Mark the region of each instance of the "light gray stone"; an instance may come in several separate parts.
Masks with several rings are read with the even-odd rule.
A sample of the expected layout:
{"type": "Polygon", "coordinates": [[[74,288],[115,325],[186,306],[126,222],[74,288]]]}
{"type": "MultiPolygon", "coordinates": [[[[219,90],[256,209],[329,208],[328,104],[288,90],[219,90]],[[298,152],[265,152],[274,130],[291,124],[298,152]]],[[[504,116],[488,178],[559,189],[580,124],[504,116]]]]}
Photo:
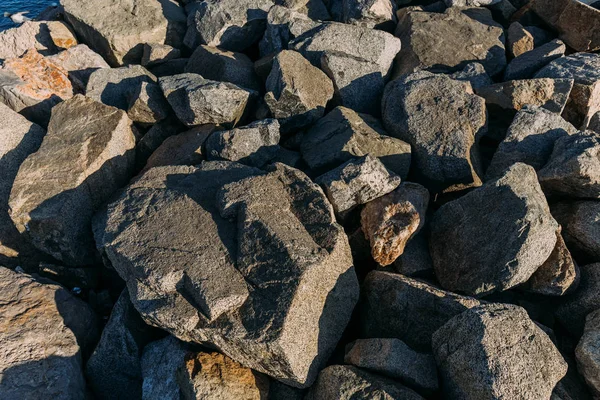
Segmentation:
{"type": "Polygon", "coordinates": [[[477,62],[467,64],[462,71],[458,71],[451,74],[450,77],[453,79],[461,81],[466,81],[470,82],[472,89],[476,90],[481,87],[488,86],[493,84],[492,80],[487,73],[484,67],[481,63],[477,62]]]}
{"type": "Polygon", "coordinates": [[[47,59],[60,66],[68,72],[68,76],[77,92],[83,93],[84,92],[90,76],[95,71],[104,68],[110,68],[104,59],[97,53],[92,50],[85,44],[80,44],[52,56],[48,56],[47,59]]]}
{"type": "Polygon", "coordinates": [[[187,73],[161,78],[159,82],[164,94],[180,121],[188,126],[194,126],[206,124],[220,124],[226,127],[236,126],[244,116],[257,93],[227,82],[219,82],[206,79],[196,74],[187,73]]]}
{"type": "Polygon", "coordinates": [[[81,95],[77,95],[55,107],[46,135],[38,151],[32,154],[23,162],[15,179],[9,202],[11,218],[20,232],[26,232],[36,247],[66,264],[76,266],[93,263],[96,257],[91,228],[91,216],[116,190],[130,179],[134,162],[133,151],[135,140],[132,130],[132,123],[124,112],[94,101],[81,95]]]}
{"type": "Polygon", "coordinates": [[[575,255],[577,259],[582,259],[587,262],[600,260],[600,202],[592,201],[578,201],[574,202],[564,202],[553,204],[550,211],[563,228],[563,235],[568,246],[575,255]]]}
{"type": "Polygon", "coordinates": [[[276,163],[268,173],[236,163],[224,162],[206,162],[198,167],[164,167],[152,168],[130,185],[106,211],[98,215],[95,224],[95,235],[98,245],[127,284],[134,305],[148,324],[159,326],[183,340],[200,343],[210,343],[241,364],[296,387],[310,386],[340,339],[358,298],[358,285],[346,235],[334,219],[333,212],[322,191],[304,173],[276,163]]]}
{"type": "Polygon", "coordinates": [[[288,49],[289,42],[314,28],[321,27],[320,23],[313,20],[303,13],[281,6],[277,5],[270,8],[267,18],[267,24],[265,33],[259,44],[260,53],[262,57],[274,55],[283,50],[288,49]]]}
{"type": "Polygon", "coordinates": [[[451,319],[433,335],[432,344],[442,383],[442,389],[446,397],[478,400],[504,398],[537,399],[549,398],[558,381],[567,373],[567,364],[547,334],[530,319],[525,309],[514,305],[488,304],[473,308],[451,319]]]}
{"type": "Polygon", "coordinates": [[[143,82],[150,83],[157,83],[157,78],[144,67],[137,65],[116,68],[99,69],[90,75],[86,88],[86,96],[98,102],[127,111],[129,107],[129,96],[131,92],[137,90],[143,82]]]}
{"type": "Polygon", "coordinates": [[[127,95],[129,102],[127,113],[131,120],[142,125],[149,126],[161,121],[168,117],[171,109],[163,94],[159,84],[142,81],[137,87],[132,89],[127,95]]]}
{"type": "Polygon", "coordinates": [[[342,17],[340,22],[362,26],[370,28],[386,29],[387,28],[394,29],[397,21],[396,14],[397,7],[395,0],[342,0],[342,17]]]}
{"type": "Polygon", "coordinates": [[[454,80],[445,75],[437,75],[422,71],[393,81],[387,85],[382,102],[383,123],[389,134],[411,144],[413,166],[415,173],[415,180],[434,192],[459,190],[469,187],[481,185],[481,170],[477,144],[479,137],[485,133],[487,117],[484,99],[473,94],[470,83],[454,80]]]}
{"type": "Polygon", "coordinates": [[[142,387],[142,400],[181,400],[180,388],[177,379],[177,373],[178,369],[185,361],[185,357],[189,350],[187,345],[170,335],[163,339],[152,342],[144,347],[141,359],[142,373],[143,382],[142,387]]]}
{"type": "Polygon", "coordinates": [[[405,179],[409,172],[411,157],[411,148],[409,144],[399,139],[388,136],[379,122],[367,115],[361,115],[350,109],[343,107],[336,107],[324,117],[317,121],[302,137],[301,149],[303,158],[312,170],[318,173],[325,172],[353,158],[369,154],[380,159],[387,168],[405,179]]]}
{"type": "Polygon", "coordinates": [[[526,164],[518,163],[507,169],[502,177],[490,182],[458,199],[445,204],[437,210],[431,223],[430,247],[437,279],[445,289],[475,295],[488,294],[497,291],[503,291],[527,281],[540,266],[548,259],[556,245],[558,224],[551,215],[548,205],[540,186],[534,169],[526,164]]]}
{"type": "Polygon", "coordinates": [[[82,41],[104,57],[109,64],[114,67],[134,63],[139,63],[143,55],[143,48],[145,43],[169,44],[177,47],[181,47],[181,41],[186,24],[186,17],[184,9],[175,1],[169,0],[101,0],[92,2],[81,0],[64,0],[60,3],[64,8],[64,12],[66,20],[80,37],[82,41]]]}
{"type": "Polygon", "coordinates": [[[70,39],[60,38],[62,40],[56,40],[52,36],[51,29],[63,31],[68,29],[63,22],[55,21],[27,21],[20,26],[0,32],[0,62],[8,59],[20,57],[30,50],[35,49],[42,54],[47,55],[55,54],[59,52],[62,46],[68,47],[77,44],[77,39],[70,33],[70,39]],[[71,42],[66,45],[65,41],[71,42]]]}
{"type": "Polygon", "coordinates": [[[150,43],[144,43],[143,55],[141,61],[141,65],[146,67],[150,67],[158,65],[170,60],[177,59],[181,57],[181,51],[178,49],[166,44],[150,43]]]}
{"type": "Polygon", "coordinates": [[[575,352],[577,359],[578,369],[588,385],[596,396],[600,396],[600,355],[598,347],[600,340],[600,309],[599,309],[587,315],[584,333],[580,340],[575,352]]]}
{"type": "Polygon", "coordinates": [[[531,78],[542,68],[554,60],[564,56],[566,49],[565,44],[559,40],[555,40],[522,54],[510,61],[504,73],[504,79],[505,81],[531,78]]]}

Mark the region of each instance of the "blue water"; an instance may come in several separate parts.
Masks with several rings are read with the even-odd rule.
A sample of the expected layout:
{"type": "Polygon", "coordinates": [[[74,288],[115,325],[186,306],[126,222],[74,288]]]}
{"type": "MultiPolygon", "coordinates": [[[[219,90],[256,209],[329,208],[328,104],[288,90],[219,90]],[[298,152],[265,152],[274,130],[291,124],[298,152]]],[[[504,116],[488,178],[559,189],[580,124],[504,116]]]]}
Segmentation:
{"type": "Polygon", "coordinates": [[[53,3],[58,3],[58,0],[0,0],[0,31],[15,27],[16,25],[8,18],[3,17],[4,12],[8,12],[13,13],[23,11],[30,11],[30,14],[26,15],[31,18],[38,17],[36,16],[53,3]]]}

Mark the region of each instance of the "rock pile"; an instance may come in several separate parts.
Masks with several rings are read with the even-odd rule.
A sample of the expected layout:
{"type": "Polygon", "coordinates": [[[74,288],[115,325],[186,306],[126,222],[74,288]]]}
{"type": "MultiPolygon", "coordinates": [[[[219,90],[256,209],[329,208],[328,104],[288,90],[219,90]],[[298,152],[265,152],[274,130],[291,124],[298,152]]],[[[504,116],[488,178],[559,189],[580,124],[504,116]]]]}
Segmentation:
{"type": "Polygon", "coordinates": [[[573,0],[71,0],[66,1],[44,21],[29,21],[0,35],[0,399],[109,400],[252,399],[263,400],[472,399],[589,400],[600,397],[600,43],[600,2],[573,0]]]}

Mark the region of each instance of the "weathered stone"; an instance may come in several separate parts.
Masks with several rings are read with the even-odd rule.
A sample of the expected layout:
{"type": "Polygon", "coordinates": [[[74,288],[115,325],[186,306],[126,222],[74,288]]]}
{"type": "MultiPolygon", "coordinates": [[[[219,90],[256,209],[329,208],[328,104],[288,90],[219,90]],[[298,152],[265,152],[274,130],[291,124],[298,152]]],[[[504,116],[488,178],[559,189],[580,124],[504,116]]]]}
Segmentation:
{"type": "Polygon", "coordinates": [[[169,117],[155,124],[139,139],[135,149],[136,169],[143,167],[150,157],[167,138],[176,135],[185,131],[188,128],[180,122],[177,118],[171,115],[169,117]]]}
{"type": "Polygon", "coordinates": [[[301,172],[277,163],[268,173],[239,164],[226,162],[205,162],[199,167],[153,167],[134,182],[96,219],[95,236],[98,244],[119,274],[126,280],[133,303],[147,323],[158,326],[186,341],[211,343],[233,359],[251,368],[294,386],[305,387],[310,385],[340,339],[358,297],[358,287],[347,239],[341,227],[335,223],[333,212],[322,191],[301,172]]]}
{"type": "Polygon", "coordinates": [[[600,111],[597,111],[590,120],[590,122],[588,128],[590,130],[600,133],[600,111]]]}
{"type": "Polygon", "coordinates": [[[552,154],[547,164],[538,173],[539,180],[546,193],[578,198],[600,198],[600,134],[592,131],[586,131],[562,137],[556,140],[552,154]]]}
{"type": "Polygon", "coordinates": [[[102,68],[109,68],[109,66],[101,56],[93,51],[86,44],[81,44],[70,48],[55,55],[46,57],[46,59],[61,67],[68,72],[68,76],[71,81],[74,88],[78,93],[83,93],[88,82],[90,75],[95,71],[102,68]]]}
{"type": "Polygon", "coordinates": [[[353,158],[369,154],[380,159],[384,166],[405,179],[409,172],[411,157],[411,148],[409,144],[399,139],[388,136],[379,122],[367,115],[361,115],[346,107],[337,107],[319,120],[302,138],[301,150],[303,158],[312,170],[321,173],[328,171],[353,158]]]}
{"type": "Polygon", "coordinates": [[[458,71],[451,74],[450,77],[455,80],[466,81],[470,82],[472,89],[476,90],[481,87],[492,85],[493,83],[492,79],[490,78],[482,64],[475,62],[467,64],[462,71],[458,71]]]}
{"type": "Polygon", "coordinates": [[[79,0],[61,0],[66,20],[87,45],[103,56],[113,67],[140,62],[143,54],[144,43],[168,44],[179,48],[186,24],[186,14],[176,1],[166,0],[104,0],[92,2],[79,0]]]}
{"type": "Polygon", "coordinates": [[[276,4],[299,12],[307,15],[310,19],[323,21],[332,19],[329,12],[323,0],[275,0],[276,4]]]}
{"type": "Polygon", "coordinates": [[[192,10],[188,9],[188,29],[184,41],[186,46],[193,49],[202,44],[234,51],[243,51],[258,41],[264,34],[266,25],[267,13],[274,4],[272,0],[208,0],[195,4],[192,10]]]}
{"type": "Polygon", "coordinates": [[[152,125],[167,118],[171,110],[170,106],[164,97],[161,89],[159,85],[155,83],[150,83],[142,81],[127,94],[129,104],[127,114],[131,120],[142,125],[152,125]]]}
{"type": "Polygon", "coordinates": [[[343,0],[341,22],[373,28],[384,29],[389,28],[390,30],[394,29],[397,21],[396,14],[396,5],[395,1],[391,0],[343,0]]]}
{"type": "Polygon", "coordinates": [[[474,61],[482,64],[490,76],[498,75],[506,67],[506,58],[504,44],[504,31],[501,25],[494,21],[489,10],[482,8],[464,8],[450,7],[444,13],[426,12],[407,9],[399,11],[399,22],[396,31],[396,35],[402,42],[402,50],[398,53],[395,74],[400,75],[413,72],[418,69],[425,69],[444,72],[453,71],[461,69],[467,64],[474,61]]]}
{"type": "Polygon", "coordinates": [[[144,44],[143,55],[141,61],[141,65],[148,67],[158,65],[170,60],[177,59],[181,57],[181,51],[178,49],[166,44],[148,43],[144,44]]]}
{"type": "Polygon", "coordinates": [[[86,89],[86,96],[101,103],[127,111],[129,106],[129,97],[130,93],[138,89],[143,82],[150,83],[156,83],[157,78],[144,67],[137,65],[127,66],[127,67],[100,69],[91,74],[86,89]]]}
{"type": "Polygon", "coordinates": [[[325,51],[322,56],[321,63],[321,67],[323,70],[332,81],[334,86],[334,102],[338,105],[344,106],[359,112],[365,113],[377,116],[380,114],[380,106],[385,84],[385,80],[381,73],[379,65],[370,61],[343,53],[339,52],[325,51]]]}
{"type": "Polygon", "coordinates": [[[73,97],[73,88],[68,76],[68,72],[60,66],[50,61],[33,49],[24,54],[21,58],[7,59],[0,68],[0,101],[32,121],[44,126],[48,124],[52,108],[61,101],[73,97]]]}
{"type": "Polygon", "coordinates": [[[129,294],[125,289],[114,306],[109,319],[102,333],[101,339],[86,365],[85,373],[91,389],[97,399],[104,400],[114,399],[116,395],[120,398],[140,399],[142,395],[142,376],[141,361],[142,351],[145,345],[156,339],[158,330],[148,326],[144,323],[130,301],[129,294]]]}
{"type": "Polygon", "coordinates": [[[435,362],[433,355],[415,352],[400,339],[359,339],[347,346],[344,361],[346,363],[397,379],[410,387],[430,393],[438,390],[438,380],[435,362]]]}
{"type": "Polygon", "coordinates": [[[352,25],[337,23],[326,23],[298,37],[289,43],[290,48],[300,52],[315,66],[319,66],[324,52],[329,51],[336,51],[377,64],[381,73],[386,79],[389,75],[396,55],[400,50],[401,46],[400,40],[387,32],[352,25]]]}
{"type": "Polygon", "coordinates": [[[14,182],[9,202],[11,218],[20,232],[26,232],[36,247],[68,265],[84,265],[95,261],[95,250],[90,226],[93,213],[122,185],[130,178],[133,165],[132,150],[136,144],[132,129],[132,123],[124,112],[101,104],[83,96],[78,95],[55,106],[46,135],[38,151],[32,154],[23,162],[14,182]]]}
{"type": "Polygon", "coordinates": [[[570,203],[558,203],[552,205],[551,212],[563,228],[563,235],[567,244],[571,250],[576,255],[576,259],[581,259],[587,262],[600,260],[600,202],[590,201],[578,201],[570,203]]]}
{"type": "Polygon", "coordinates": [[[485,87],[481,87],[477,90],[477,94],[485,99],[487,105],[492,110],[500,110],[514,113],[518,111],[526,105],[533,105],[542,107],[552,112],[560,114],[564,109],[570,94],[573,87],[573,80],[569,79],[560,79],[541,78],[535,79],[516,80],[500,83],[485,87]]]}
{"type": "Polygon", "coordinates": [[[326,194],[334,209],[338,214],[349,210],[360,204],[365,204],[394,190],[400,185],[401,178],[394,173],[390,171],[376,158],[370,155],[367,155],[359,158],[352,159],[336,168],[317,178],[315,182],[319,183],[324,189],[326,194]]]}
{"type": "Polygon", "coordinates": [[[20,260],[24,262],[26,258],[33,256],[37,253],[26,238],[16,229],[9,215],[9,197],[14,180],[23,161],[32,153],[38,149],[45,134],[44,129],[33,123],[3,104],[0,104],[0,169],[2,173],[0,179],[0,262],[5,262],[9,260],[11,265],[20,260]]]}
{"type": "Polygon", "coordinates": [[[488,6],[496,4],[502,1],[500,0],[444,0],[445,4],[449,7],[473,7],[488,6]]]}
{"type": "MultiPolygon", "coordinates": [[[[57,21],[27,21],[18,27],[10,29],[0,33],[0,61],[21,57],[28,51],[34,49],[42,54],[47,55],[58,53],[60,51],[59,46],[55,42],[51,34],[51,30],[57,33],[60,31],[64,32],[63,28],[68,31],[64,23],[57,21]]],[[[63,45],[72,44],[72,40],[76,39],[71,35],[70,40],[64,40],[67,38],[57,36],[57,42],[63,45]]]]}
{"type": "Polygon", "coordinates": [[[286,132],[308,126],[323,116],[327,102],[333,97],[334,90],[332,82],[322,71],[315,67],[298,52],[285,50],[275,57],[272,70],[268,77],[266,84],[267,93],[264,98],[266,103],[274,117],[280,120],[282,127],[286,132]]]}
{"type": "Polygon", "coordinates": [[[560,353],[546,333],[530,319],[525,309],[517,306],[504,304],[488,304],[473,308],[451,319],[433,335],[432,344],[441,379],[444,394],[449,397],[475,400],[504,398],[537,399],[548,399],[557,383],[567,373],[567,365],[560,353]]]}
{"type": "Polygon", "coordinates": [[[65,289],[55,284],[38,282],[29,275],[17,273],[0,266],[0,399],[44,399],[73,400],[85,398],[86,390],[82,367],[82,353],[89,352],[97,333],[96,317],[91,309],[82,301],[74,297],[65,289]]]}
{"type": "Polygon", "coordinates": [[[202,125],[185,132],[166,138],[152,154],[148,159],[143,171],[153,167],[171,165],[189,165],[191,166],[199,164],[205,159],[204,155],[203,146],[207,139],[215,130],[215,125],[202,125]]]}
{"type": "Polygon", "coordinates": [[[259,44],[260,53],[262,57],[265,57],[276,54],[283,50],[288,49],[289,42],[314,28],[321,26],[321,24],[313,20],[303,13],[281,6],[276,5],[271,8],[267,16],[267,24],[265,33],[259,44]]]}
{"type": "Polygon", "coordinates": [[[374,260],[384,267],[391,264],[403,253],[407,243],[424,225],[425,215],[429,202],[429,193],[426,188],[418,184],[408,182],[404,182],[394,191],[367,203],[361,212],[361,226],[364,233],[371,245],[371,254],[374,260]]]}
{"type": "Polygon", "coordinates": [[[486,112],[484,100],[473,93],[469,83],[451,79],[445,75],[436,75],[426,72],[419,72],[396,80],[387,85],[382,102],[383,125],[390,134],[411,144],[413,152],[412,157],[416,181],[423,184],[432,191],[451,191],[481,185],[481,176],[479,156],[476,144],[479,138],[486,130],[486,112]]]}
{"type": "Polygon", "coordinates": [[[439,289],[426,283],[391,272],[373,271],[368,275],[363,284],[360,314],[363,337],[374,338],[396,338],[402,340],[411,347],[419,351],[429,351],[431,347],[431,337],[434,332],[453,317],[472,307],[479,305],[479,301],[473,298],[459,295],[439,289]]]}
{"type": "Polygon", "coordinates": [[[578,53],[569,56],[558,58],[539,71],[534,78],[574,79],[573,88],[569,97],[569,101],[564,111],[563,117],[578,128],[585,128],[593,115],[600,110],[600,54],[578,53]]]}
{"type": "Polygon", "coordinates": [[[531,3],[531,9],[547,24],[559,32],[559,37],[572,48],[578,51],[594,51],[600,49],[600,11],[577,0],[536,0],[531,3]]]}
{"type": "Polygon", "coordinates": [[[511,61],[508,65],[503,76],[505,81],[530,78],[534,76],[534,74],[551,62],[556,59],[564,56],[566,49],[565,44],[559,40],[553,40],[553,41],[545,44],[532,50],[522,54],[511,61]]]}
{"type": "Polygon", "coordinates": [[[410,389],[403,386],[396,381],[363,371],[353,366],[339,365],[334,365],[328,367],[321,371],[317,380],[306,396],[305,400],[358,400],[383,399],[423,400],[422,397],[410,389]]]}
{"type": "Polygon", "coordinates": [[[168,336],[167,338],[150,343],[144,347],[141,361],[143,382],[142,387],[142,400],[181,400],[180,389],[177,380],[177,374],[178,368],[184,365],[185,357],[189,350],[187,345],[172,336],[168,336]]]}
{"type": "Polygon", "coordinates": [[[202,75],[203,78],[218,81],[227,82],[256,91],[260,91],[262,86],[254,70],[254,64],[246,54],[228,51],[213,47],[201,45],[194,52],[185,68],[185,72],[202,75]]]}
{"type": "Polygon", "coordinates": [[[235,126],[241,120],[256,93],[227,82],[219,82],[205,79],[198,74],[183,74],[160,78],[159,82],[165,96],[181,122],[188,126],[193,126],[207,124],[221,124],[227,127],[235,126]]]}
{"type": "Polygon", "coordinates": [[[527,105],[518,112],[508,130],[505,138],[499,145],[486,174],[487,179],[499,178],[505,170],[517,162],[525,163],[532,166],[537,171],[544,167],[550,158],[556,139],[573,134],[578,130],[559,115],[540,107],[527,105]]]}
{"type": "Polygon", "coordinates": [[[394,263],[394,267],[397,272],[408,277],[422,277],[431,278],[433,275],[433,263],[431,259],[429,248],[429,240],[428,242],[429,232],[427,229],[422,229],[408,242],[402,255],[397,258],[394,263]]]}
{"type": "Polygon", "coordinates": [[[523,54],[532,50],[535,48],[535,44],[533,35],[521,24],[518,22],[513,22],[509,27],[507,31],[506,45],[511,56],[514,57],[518,57],[523,54]]]}
{"type": "Polygon", "coordinates": [[[184,73],[188,62],[188,58],[179,58],[175,59],[169,60],[161,64],[155,65],[148,67],[151,73],[158,77],[163,77],[175,75],[184,73]]]}
{"type": "Polygon", "coordinates": [[[267,399],[269,392],[269,378],[262,374],[245,367],[228,357],[222,354],[214,352],[210,353],[202,352],[198,353],[188,353],[185,358],[185,363],[178,369],[177,378],[184,399],[194,400],[199,399],[223,399],[258,400],[267,399]]]}
{"type": "Polygon", "coordinates": [[[580,337],[584,330],[585,320],[587,315],[596,310],[600,309],[600,264],[591,264],[580,267],[581,277],[579,286],[573,294],[565,298],[565,300],[556,310],[556,316],[559,322],[572,334],[576,337],[580,337]]]}
{"type": "Polygon", "coordinates": [[[69,26],[64,23],[56,23],[57,21],[54,23],[49,23],[48,26],[50,36],[54,44],[57,48],[64,49],[68,49],[73,47],[77,45],[78,43],[77,39],[74,34],[71,30],[69,26]]]}
{"type": "Polygon", "coordinates": [[[208,160],[219,160],[234,161],[251,166],[261,168],[274,159],[279,149],[279,124],[277,120],[267,119],[268,120],[256,121],[246,126],[226,131],[219,131],[212,134],[205,142],[206,154],[208,160]]]}
{"type": "Polygon", "coordinates": [[[559,226],[551,214],[546,200],[538,182],[535,170],[530,166],[518,162],[507,169],[502,177],[490,182],[458,199],[443,205],[436,213],[431,223],[431,236],[430,247],[437,279],[445,289],[475,295],[488,294],[495,291],[503,291],[527,281],[540,266],[548,259],[556,245],[556,232],[559,226]]]}
{"type": "Polygon", "coordinates": [[[587,315],[586,320],[584,333],[576,349],[576,353],[578,369],[588,385],[592,390],[596,396],[600,396],[600,355],[598,347],[600,340],[600,309],[599,309],[587,315]]]}

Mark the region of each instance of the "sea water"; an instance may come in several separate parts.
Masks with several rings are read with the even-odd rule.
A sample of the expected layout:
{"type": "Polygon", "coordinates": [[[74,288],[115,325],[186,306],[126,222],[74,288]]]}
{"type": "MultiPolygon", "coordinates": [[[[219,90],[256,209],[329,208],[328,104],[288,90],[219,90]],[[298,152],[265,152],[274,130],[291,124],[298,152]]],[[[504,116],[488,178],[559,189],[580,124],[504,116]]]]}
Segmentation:
{"type": "Polygon", "coordinates": [[[34,18],[52,4],[60,2],[57,0],[0,0],[0,31],[15,27],[16,25],[10,19],[3,16],[4,12],[14,13],[24,11],[30,11],[30,13],[26,15],[30,18],[34,18]]]}

